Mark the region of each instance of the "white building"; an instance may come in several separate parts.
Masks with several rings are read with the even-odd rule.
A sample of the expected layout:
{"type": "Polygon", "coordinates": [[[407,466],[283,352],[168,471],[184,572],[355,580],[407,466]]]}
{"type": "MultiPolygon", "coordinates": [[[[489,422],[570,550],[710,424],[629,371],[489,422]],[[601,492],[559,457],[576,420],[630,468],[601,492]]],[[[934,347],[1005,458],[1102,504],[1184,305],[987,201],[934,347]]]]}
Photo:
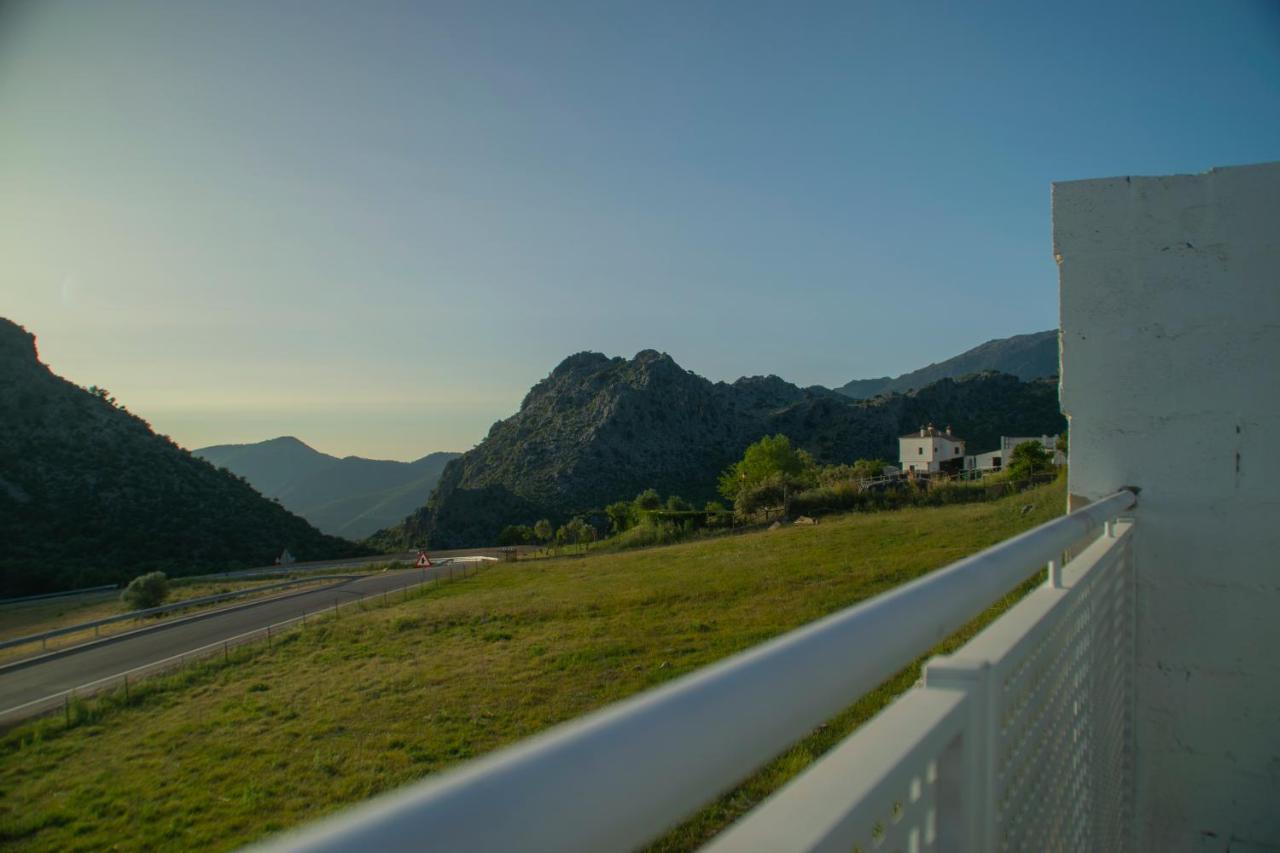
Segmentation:
{"type": "Polygon", "coordinates": [[[1057,436],[1045,435],[1041,436],[1021,437],[1001,437],[1001,455],[1003,459],[1008,459],[1011,455],[1014,448],[1020,444],[1027,442],[1037,442],[1047,451],[1053,455],[1053,461],[1055,465],[1065,464],[1066,460],[1065,454],[1057,449],[1057,436]]]}
{"type": "Polygon", "coordinates": [[[995,450],[965,457],[965,469],[980,471],[997,471],[1001,469],[1004,456],[1003,450],[995,450]]]}
{"type": "Polygon", "coordinates": [[[953,435],[949,426],[944,430],[938,430],[931,424],[926,427],[922,426],[919,431],[900,437],[900,468],[905,472],[933,473],[945,470],[960,470],[964,467],[965,451],[965,441],[953,435]]]}
{"type": "Polygon", "coordinates": [[[1025,442],[1036,442],[1053,455],[1053,464],[1058,465],[1066,464],[1066,454],[1056,449],[1057,437],[1048,435],[1043,436],[1021,437],[1001,436],[999,449],[965,457],[964,468],[968,471],[992,472],[1001,470],[1004,464],[1010,457],[1014,448],[1025,442]]]}

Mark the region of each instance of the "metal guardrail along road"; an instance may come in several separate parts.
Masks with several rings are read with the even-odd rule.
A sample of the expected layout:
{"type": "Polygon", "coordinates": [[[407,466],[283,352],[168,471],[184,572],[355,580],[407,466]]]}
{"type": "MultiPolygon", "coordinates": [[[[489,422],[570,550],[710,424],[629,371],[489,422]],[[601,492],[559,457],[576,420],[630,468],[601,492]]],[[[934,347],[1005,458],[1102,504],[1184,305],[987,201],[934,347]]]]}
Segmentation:
{"type": "MultiPolygon", "coordinates": [[[[371,602],[389,602],[408,595],[410,590],[434,583],[450,581],[474,575],[485,563],[496,562],[490,558],[462,558],[453,565],[448,561],[432,570],[411,570],[420,580],[391,589],[378,591],[343,601],[335,599],[329,604],[247,631],[142,664],[77,683],[69,689],[42,692],[38,697],[0,710],[0,727],[9,726],[32,717],[69,707],[72,700],[114,690],[128,691],[130,686],[145,677],[174,669],[188,662],[218,654],[229,655],[231,650],[249,643],[260,642],[269,644],[284,631],[321,619],[333,617],[352,607],[362,608],[371,602]]],[[[43,683],[49,680],[47,676],[39,680],[43,683]]]]}
{"type": "Polygon", "coordinates": [[[130,620],[135,620],[183,610],[207,604],[217,603],[293,586],[327,580],[349,580],[358,576],[350,575],[321,575],[258,587],[194,598],[121,614],[74,625],[66,626],[35,634],[23,636],[0,642],[0,649],[4,649],[38,642],[44,643],[53,638],[130,620]]]}

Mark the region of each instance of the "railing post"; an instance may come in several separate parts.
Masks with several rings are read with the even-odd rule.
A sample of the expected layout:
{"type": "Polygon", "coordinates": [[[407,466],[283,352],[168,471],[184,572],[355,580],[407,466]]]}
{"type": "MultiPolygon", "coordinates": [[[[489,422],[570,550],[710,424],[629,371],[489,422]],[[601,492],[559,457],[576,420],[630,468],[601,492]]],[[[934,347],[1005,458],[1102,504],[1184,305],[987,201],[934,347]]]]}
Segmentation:
{"type": "Polygon", "coordinates": [[[944,809],[940,808],[937,827],[941,849],[975,851],[994,849],[996,800],[994,778],[996,739],[997,705],[990,663],[985,660],[964,660],[940,655],[927,662],[924,668],[925,687],[960,690],[967,694],[967,721],[961,744],[949,747],[939,766],[940,778],[946,791],[960,791],[959,802],[943,800],[944,809]]]}
{"type": "Polygon", "coordinates": [[[1060,558],[1047,561],[1047,578],[1046,583],[1048,587],[1056,589],[1063,589],[1062,572],[1063,562],[1060,558]]]}

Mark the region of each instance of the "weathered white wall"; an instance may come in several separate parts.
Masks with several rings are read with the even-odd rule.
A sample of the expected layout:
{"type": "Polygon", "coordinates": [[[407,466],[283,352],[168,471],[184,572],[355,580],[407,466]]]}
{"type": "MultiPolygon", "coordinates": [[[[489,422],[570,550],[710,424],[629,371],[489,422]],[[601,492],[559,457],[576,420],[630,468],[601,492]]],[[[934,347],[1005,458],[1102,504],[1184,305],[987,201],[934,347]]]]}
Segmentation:
{"type": "Polygon", "coordinates": [[[1125,484],[1141,486],[1134,551],[1138,578],[1137,797],[1140,850],[1275,850],[1280,842],[1280,440],[1280,163],[1219,169],[1201,175],[1078,181],[1055,185],[1053,199],[1055,254],[1060,264],[1062,344],[1061,396],[1070,424],[1070,490],[1074,500],[1095,499],[1125,484]]]}

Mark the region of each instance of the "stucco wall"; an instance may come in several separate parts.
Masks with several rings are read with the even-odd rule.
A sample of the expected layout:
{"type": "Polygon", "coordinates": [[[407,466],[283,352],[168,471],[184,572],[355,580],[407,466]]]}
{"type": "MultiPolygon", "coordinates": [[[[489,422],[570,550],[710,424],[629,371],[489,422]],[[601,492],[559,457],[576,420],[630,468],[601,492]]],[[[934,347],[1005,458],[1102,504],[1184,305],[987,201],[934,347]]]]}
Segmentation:
{"type": "Polygon", "coordinates": [[[1280,845],[1280,465],[1276,436],[1280,426],[1280,163],[1212,170],[1202,175],[1079,181],[1054,185],[1053,198],[1055,256],[1059,259],[1062,337],[1061,396],[1070,424],[1070,490],[1074,500],[1095,499],[1127,483],[1141,487],[1135,543],[1137,578],[1137,810],[1140,850],[1258,850],[1280,845]]]}

